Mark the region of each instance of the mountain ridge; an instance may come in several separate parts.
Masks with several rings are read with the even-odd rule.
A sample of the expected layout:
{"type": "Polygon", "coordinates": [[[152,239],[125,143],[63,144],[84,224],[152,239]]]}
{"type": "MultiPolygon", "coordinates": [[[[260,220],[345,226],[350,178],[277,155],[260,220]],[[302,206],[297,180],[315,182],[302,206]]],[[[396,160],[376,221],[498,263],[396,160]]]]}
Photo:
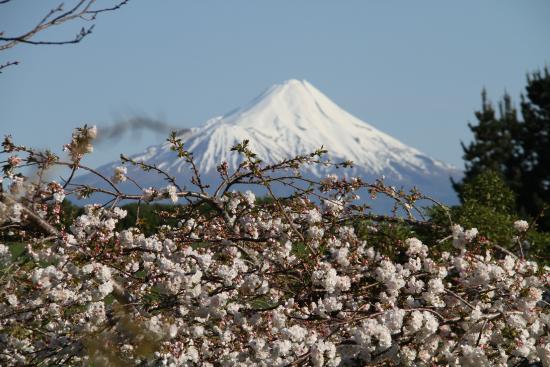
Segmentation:
{"type": "MultiPolygon", "coordinates": [[[[446,201],[456,202],[456,196],[451,188],[449,177],[458,177],[461,173],[455,167],[430,157],[417,149],[407,145],[354,116],[340,107],[306,80],[291,79],[272,86],[246,104],[223,115],[212,118],[179,136],[183,140],[186,149],[193,153],[200,172],[211,180],[217,174],[216,167],[225,160],[230,170],[236,169],[240,162],[240,155],[230,151],[231,147],[245,140],[249,140],[251,149],[266,163],[272,163],[298,155],[310,153],[323,146],[328,150],[328,157],[334,161],[352,160],[355,168],[345,171],[347,175],[358,175],[371,179],[384,175],[393,184],[407,187],[420,186],[446,201]]],[[[190,170],[184,159],[178,159],[168,143],[149,147],[144,153],[133,155],[133,159],[155,165],[188,182],[190,170]]],[[[316,178],[332,173],[331,169],[320,167],[306,169],[306,175],[316,178]]],[[[120,163],[111,163],[98,169],[110,177],[112,170],[120,163]]],[[[129,168],[129,174],[141,176],[143,181],[154,183],[144,177],[137,171],[129,168]]]]}

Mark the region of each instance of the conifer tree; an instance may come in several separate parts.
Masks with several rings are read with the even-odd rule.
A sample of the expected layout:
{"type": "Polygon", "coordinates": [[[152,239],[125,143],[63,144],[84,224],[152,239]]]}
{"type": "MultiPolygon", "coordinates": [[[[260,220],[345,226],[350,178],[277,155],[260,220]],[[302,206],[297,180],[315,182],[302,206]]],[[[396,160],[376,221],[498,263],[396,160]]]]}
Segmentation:
{"type": "Polygon", "coordinates": [[[465,166],[465,175],[462,182],[453,182],[454,187],[463,202],[464,200],[463,191],[464,185],[472,181],[479,175],[487,171],[499,172],[506,180],[507,184],[514,175],[513,171],[518,159],[516,150],[517,140],[512,133],[518,131],[518,123],[516,111],[513,107],[510,96],[506,93],[499,105],[499,113],[497,114],[484,89],[481,94],[482,98],[481,110],[474,112],[479,124],[467,123],[474,136],[473,141],[468,145],[461,143],[464,154],[465,166]]]}
{"type": "MultiPolygon", "coordinates": [[[[534,216],[539,214],[544,208],[550,206],[550,74],[547,67],[542,72],[538,71],[528,76],[528,84],[526,88],[526,96],[522,96],[521,108],[523,119],[522,133],[520,145],[522,155],[521,176],[521,190],[517,192],[521,210],[534,216]]],[[[546,230],[550,230],[550,213],[541,219],[541,224],[546,230]]]]}
{"type": "MultiPolygon", "coordinates": [[[[477,125],[467,124],[475,137],[469,145],[462,144],[465,163],[465,176],[461,182],[453,182],[454,188],[464,202],[464,185],[471,182],[479,175],[488,170],[499,172],[510,189],[514,191],[517,198],[516,211],[521,215],[537,218],[550,203],[550,75],[546,67],[543,72],[538,71],[527,76],[526,95],[522,95],[521,110],[522,120],[518,119],[517,112],[509,95],[505,94],[499,103],[498,114],[488,100],[485,90],[482,91],[482,107],[475,114],[478,121],[477,125]]],[[[539,219],[541,229],[550,230],[550,217],[546,216],[539,219]]]]}

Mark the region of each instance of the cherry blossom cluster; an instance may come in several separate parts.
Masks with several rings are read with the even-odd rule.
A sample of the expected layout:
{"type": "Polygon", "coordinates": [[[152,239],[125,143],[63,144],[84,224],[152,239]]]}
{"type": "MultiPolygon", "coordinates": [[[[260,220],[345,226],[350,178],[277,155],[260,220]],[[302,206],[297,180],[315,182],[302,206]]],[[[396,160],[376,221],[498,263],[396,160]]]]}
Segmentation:
{"type": "MultiPolygon", "coordinates": [[[[237,191],[238,184],[254,182],[269,188],[274,181],[295,185],[300,176],[284,181],[298,164],[318,164],[316,155],[299,157],[266,167],[243,144],[235,149],[245,157],[238,172],[228,173],[220,164],[221,183],[214,193],[206,191],[196,176],[197,191],[183,190],[175,181],[162,188],[143,188],[141,194],[124,194],[115,186],[129,177],[125,165],[115,169],[111,178],[103,177],[113,189],[102,189],[52,182],[30,181],[17,167],[24,162],[36,164],[40,170],[57,163],[73,171],[84,168],[77,159],[64,163],[58,158],[15,145],[8,138],[3,145],[7,158],[0,204],[0,226],[5,243],[0,244],[0,365],[18,365],[273,366],[507,366],[534,363],[550,367],[550,310],[547,298],[550,270],[486,239],[475,229],[449,223],[446,239],[422,242],[413,232],[405,241],[396,241],[391,255],[378,246],[374,236],[358,235],[358,226],[365,223],[373,234],[385,218],[368,216],[360,205],[352,205],[360,188],[367,188],[371,194],[385,194],[413,208],[415,193],[403,196],[379,182],[369,186],[358,178],[349,179],[330,176],[317,183],[316,190],[299,190],[290,197],[259,201],[252,191],[237,191]],[[144,234],[139,225],[123,228],[120,222],[128,213],[117,205],[122,199],[146,202],[161,200],[182,203],[175,212],[168,213],[177,225],[161,225],[153,235],[144,234]],[[91,195],[94,190],[114,195],[108,205],[86,205],[84,213],[66,225],[61,204],[66,195],[91,195]],[[9,191],[16,183],[25,190],[9,191]],[[15,160],[14,153],[28,155],[15,160]]],[[[71,154],[86,154],[93,135],[88,127],[74,133],[71,154]]],[[[526,221],[513,223],[518,238],[530,228],[526,221]]],[[[424,224],[409,217],[402,220],[424,224]]]]}

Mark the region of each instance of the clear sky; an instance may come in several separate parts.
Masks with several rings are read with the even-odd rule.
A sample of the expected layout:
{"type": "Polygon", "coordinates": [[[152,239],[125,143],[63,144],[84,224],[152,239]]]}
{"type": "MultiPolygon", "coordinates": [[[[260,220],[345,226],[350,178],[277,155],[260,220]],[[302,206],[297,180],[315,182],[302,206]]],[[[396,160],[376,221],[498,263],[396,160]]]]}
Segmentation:
{"type": "MultiPolygon", "coordinates": [[[[133,0],[121,10],[98,17],[93,34],[77,45],[57,46],[20,46],[0,54],[0,63],[14,59],[23,62],[0,73],[0,134],[13,134],[17,142],[36,147],[59,147],[68,141],[72,127],[85,123],[108,125],[126,117],[149,116],[179,127],[197,126],[207,119],[224,113],[247,102],[272,84],[291,78],[306,79],[351,113],[406,143],[434,157],[462,167],[460,140],[468,141],[472,138],[466,123],[475,121],[473,111],[480,106],[480,89],[485,86],[492,100],[497,100],[506,89],[516,98],[524,89],[526,73],[550,64],[550,0],[375,1],[325,1],[319,0],[233,1],[133,0]]],[[[0,29],[9,35],[36,23],[57,1],[13,0],[0,8],[0,29]]],[[[115,159],[120,152],[133,153],[164,140],[163,134],[145,133],[141,137],[131,134],[120,140],[101,144],[88,162],[94,166],[115,159]]],[[[42,39],[69,38],[80,28],[81,24],[65,27],[43,34],[42,39]]],[[[108,4],[109,0],[99,0],[98,4],[108,4]]]]}

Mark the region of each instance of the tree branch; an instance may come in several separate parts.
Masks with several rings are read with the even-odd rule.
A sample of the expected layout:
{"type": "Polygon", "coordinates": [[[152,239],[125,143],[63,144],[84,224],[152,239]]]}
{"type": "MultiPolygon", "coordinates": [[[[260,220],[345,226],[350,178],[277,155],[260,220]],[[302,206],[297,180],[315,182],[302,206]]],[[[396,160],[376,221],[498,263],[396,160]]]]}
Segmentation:
{"type": "MultiPolygon", "coordinates": [[[[0,51],[4,51],[21,43],[35,45],[61,45],[78,43],[92,32],[94,25],[87,27],[82,27],[75,37],[69,40],[51,41],[39,41],[33,39],[37,34],[51,27],[75,20],[93,21],[101,13],[109,12],[117,10],[128,3],[131,0],[124,0],[117,2],[114,6],[110,7],[95,9],[90,9],[97,0],[80,0],[71,8],[63,13],[63,3],[57,7],[52,9],[43,17],[41,21],[28,31],[22,34],[15,36],[4,36],[4,32],[0,32],[0,51]],[[53,16],[58,13],[62,13],[54,17],[53,16]]],[[[11,0],[1,0],[0,5],[8,2],[11,0]]]]}

